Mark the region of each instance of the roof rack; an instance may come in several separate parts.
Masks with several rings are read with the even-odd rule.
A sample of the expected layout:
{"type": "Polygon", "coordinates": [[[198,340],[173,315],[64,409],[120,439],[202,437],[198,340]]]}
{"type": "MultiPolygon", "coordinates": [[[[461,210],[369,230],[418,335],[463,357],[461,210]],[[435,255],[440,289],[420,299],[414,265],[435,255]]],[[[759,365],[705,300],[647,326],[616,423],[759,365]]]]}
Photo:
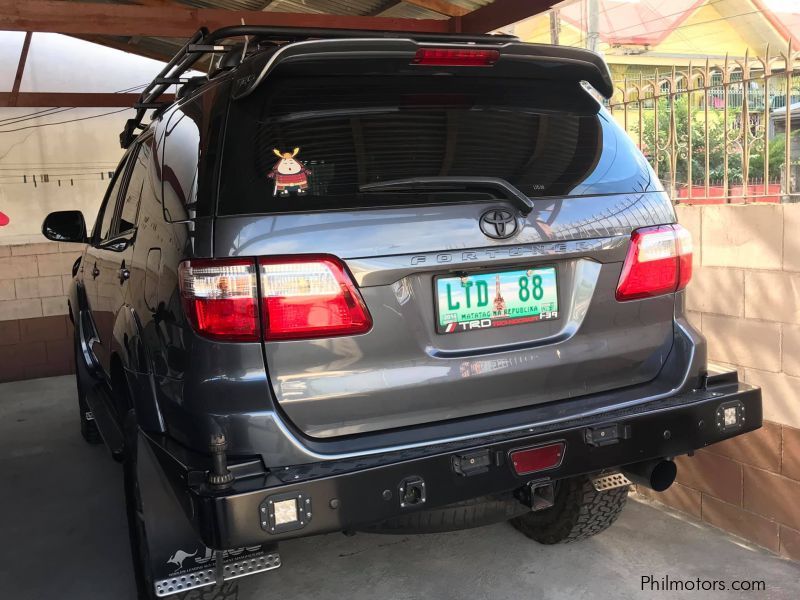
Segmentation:
{"type": "Polygon", "coordinates": [[[341,39],[358,37],[411,39],[417,41],[448,41],[466,43],[506,42],[518,40],[516,36],[501,34],[468,35],[464,34],[444,34],[394,31],[256,26],[241,25],[221,28],[211,32],[204,28],[199,29],[166,65],[142,92],[133,107],[136,111],[136,115],[127,121],[123,130],[120,134],[120,143],[123,148],[128,148],[135,138],[137,129],[144,129],[142,122],[148,110],[163,111],[170,103],[159,100],[171,85],[180,85],[188,82],[182,76],[206,55],[227,52],[232,47],[221,43],[226,40],[242,37],[253,38],[254,46],[259,42],[269,41],[279,44],[312,39],[341,39]]]}

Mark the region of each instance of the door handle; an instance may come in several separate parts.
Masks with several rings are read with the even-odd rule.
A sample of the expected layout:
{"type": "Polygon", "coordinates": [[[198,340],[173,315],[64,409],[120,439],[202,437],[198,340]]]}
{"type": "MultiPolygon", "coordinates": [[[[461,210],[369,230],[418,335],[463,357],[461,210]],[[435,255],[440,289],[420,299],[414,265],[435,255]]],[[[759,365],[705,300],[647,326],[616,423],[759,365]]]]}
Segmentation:
{"type": "Polygon", "coordinates": [[[97,267],[97,264],[96,261],[91,272],[93,280],[94,279],[95,279],[100,275],[100,271],[99,270],[97,267]]]}
{"type": "Polygon", "coordinates": [[[118,271],[118,276],[120,283],[121,284],[122,284],[129,279],[130,275],[130,270],[125,267],[123,262],[123,264],[121,267],[118,271]]]}

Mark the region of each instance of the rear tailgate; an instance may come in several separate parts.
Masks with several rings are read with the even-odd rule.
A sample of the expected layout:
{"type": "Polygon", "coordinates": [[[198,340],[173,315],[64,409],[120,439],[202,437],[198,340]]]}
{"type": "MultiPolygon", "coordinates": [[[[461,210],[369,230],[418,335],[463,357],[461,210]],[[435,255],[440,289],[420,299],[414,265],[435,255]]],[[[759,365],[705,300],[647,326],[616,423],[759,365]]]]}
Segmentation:
{"type": "Polygon", "coordinates": [[[273,392],[286,416],[307,435],[324,438],[415,425],[520,407],[637,384],[656,377],[673,344],[673,295],[621,303],[613,296],[633,228],[675,221],[671,205],[631,142],[577,85],[530,80],[485,80],[411,75],[367,78],[332,77],[305,78],[273,75],[262,88],[231,105],[215,231],[215,255],[270,257],[327,254],[342,258],[359,288],[373,322],[368,333],[310,340],[265,341],[265,354],[273,392]],[[525,216],[504,198],[470,190],[456,192],[362,193],[361,185],[418,176],[483,176],[504,178],[533,200],[534,210],[525,216]],[[307,171],[305,186],[293,185],[283,195],[275,173],[277,156],[287,152],[307,171]],[[512,216],[514,234],[492,235],[492,216],[512,216]],[[473,312],[463,310],[467,299],[460,283],[482,288],[473,312]],[[480,318],[488,300],[496,316],[527,317],[511,324],[480,318]]]}

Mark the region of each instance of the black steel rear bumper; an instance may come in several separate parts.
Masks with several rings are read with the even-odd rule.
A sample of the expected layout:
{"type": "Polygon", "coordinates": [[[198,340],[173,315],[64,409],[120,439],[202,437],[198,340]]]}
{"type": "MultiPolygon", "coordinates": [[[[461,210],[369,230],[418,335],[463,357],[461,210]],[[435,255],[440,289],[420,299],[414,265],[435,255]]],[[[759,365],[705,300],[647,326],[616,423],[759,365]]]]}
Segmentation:
{"type": "Polygon", "coordinates": [[[702,389],[570,421],[527,429],[509,434],[429,447],[427,454],[398,452],[354,460],[288,467],[270,473],[256,461],[234,467],[238,477],[230,490],[216,491],[204,483],[203,472],[181,462],[151,438],[151,446],[196,532],[207,546],[218,549],[239,548],[328,532],[357,529],[407,512],[440,506],[489,494],[513,491],[532,481],[553,480],[614,469],[624,465],[657,458],[678,456],[760,427],[762,421],[761,390],[737,381],[735,373],[711,376],[702,389]],[[511,451],[562,440],[566,446],[561,464],[553,469],[518,477],[508,459],[511,451]],[[275,502],[295,498],[300,508],[297,523],[277,526],[269,517],[275,502]],[[410,506],[401,504],[401,486],[413,477],[425,482],[425,502],[410,506]],[[475,451],[488,458],[486,467],[465,474],[459,466],[461,456],[475,451]],[[735,406],[737,423],[725,425],[722,409],[735,406]]]}

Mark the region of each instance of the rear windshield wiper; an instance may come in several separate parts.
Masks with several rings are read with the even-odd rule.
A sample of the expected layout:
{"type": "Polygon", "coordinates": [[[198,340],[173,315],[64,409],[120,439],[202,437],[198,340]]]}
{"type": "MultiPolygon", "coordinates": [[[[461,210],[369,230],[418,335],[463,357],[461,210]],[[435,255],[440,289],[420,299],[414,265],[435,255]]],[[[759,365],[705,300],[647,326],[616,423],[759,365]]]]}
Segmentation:
{"type": "Polygon", "coordinates": [[[391,180],[361,185],[358,191],[365,192],[429,190],[439,191],[476,190],[490,190],[494,192],[500,192],[504,198],[516,206],[523,215],[527,215],[533,210],[533,202],[520,190],[502,178],[486,177],[439,176],[437,177],[420,177],[391,180]]]}

